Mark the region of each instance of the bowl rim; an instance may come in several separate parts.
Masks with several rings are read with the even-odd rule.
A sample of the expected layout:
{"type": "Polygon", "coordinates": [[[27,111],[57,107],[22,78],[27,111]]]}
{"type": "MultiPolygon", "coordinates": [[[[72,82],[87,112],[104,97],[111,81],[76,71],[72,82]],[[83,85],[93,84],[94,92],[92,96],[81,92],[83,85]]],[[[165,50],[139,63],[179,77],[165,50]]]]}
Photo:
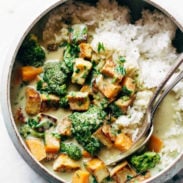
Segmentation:
{"type": "MultiPolygon", "coordinates": [[[[6,58],[7,61],[4,66],[6,67],[1,78],[3,84],[2,86],[1,105],[3,118],[6,128],[11,139],[16,149],[30,167],[37,173],[41,175],[44,179],[49,181],[52,183],[57,183],[64,182],[61,177],[54,174],[50,171],[42,164],[35,159],[30,152],[24,141],[20,135],[17,128],[16,124],[15,124],[12,112],[10,98],[10,90],[11,76],[16,56],[19,49],[22,43],[26,36],[31,30],[40,20],[40,19],[46,15],[52,10],[68,0],[58,0],[47,8],[40,13],[37,17],[34,17],[32,23],[23,30],[23,34],[19,37],[17,39],[9,50],[9,53],[6,58]]],[[[156,175],[144,182],[144,183],[151,182],[160,183],[165,181],[172,177],[182,168],[183,158],[183,152],[173,161],[175,162],[171,164],[165,169],[156,175]]],[[[183,33],[183,24],[180,22],[164,8],[160,5],[152,0],[142,0],[158,9],[159,10],[170,18],[183,33]]]]}

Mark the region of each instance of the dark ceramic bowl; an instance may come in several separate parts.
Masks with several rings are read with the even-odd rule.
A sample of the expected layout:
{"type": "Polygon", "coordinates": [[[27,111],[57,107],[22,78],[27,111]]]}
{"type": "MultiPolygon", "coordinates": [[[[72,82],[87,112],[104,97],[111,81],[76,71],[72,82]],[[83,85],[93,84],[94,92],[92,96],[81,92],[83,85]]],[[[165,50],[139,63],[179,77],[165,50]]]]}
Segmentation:
{"type": "MultiPolygon", "coordinates": [[[[22,156],[29,165],[37,172],[48,181],[52,183],[57,183],[64,182],[62,178],[63,177],[59,177],[51,172],[39,162],[35,160],[29,151],[18,131],[12,113],[10,96],[11,92],[11,88],[10,87],[13,67],[15,62],[16,55],[24,39],[29,32],[33,30],[38,31],[40,30],[42,25],[43,25],[48,13],[55,10],[57,7],[62,5],[66,0],[60,0],[49,7],[39,14],[26,28],[14,43],[12,47],[9,51],[9,53],[6,59],[6,63],[2,79],[2,92],[1,101],[3,114],[5,123],[9,134],[17,150],[22,156]]],[[[174,42],[176,47],[178,51],[182,51],[183,33],[182,34],[183,26],[180,22],[176,21],[176,18],[172,16],[162,7],[155,3],[150,0],[119,0],[119,3],[127,5],[131,9],[133,21],[137,20],[140,16],[141,10],[144,8],[154,9],[154,8],[158,9],[168,16],[178,27],[178,28],[174,42]]],[[[148,182],[161,183],[169,179],[179,171],[183,166],[183,151],[169,167],[168,167],[155,176],[146,181],[148,182]]],[[[91,3],[96,3],[96,0],[87,0],[91,3]]]]}

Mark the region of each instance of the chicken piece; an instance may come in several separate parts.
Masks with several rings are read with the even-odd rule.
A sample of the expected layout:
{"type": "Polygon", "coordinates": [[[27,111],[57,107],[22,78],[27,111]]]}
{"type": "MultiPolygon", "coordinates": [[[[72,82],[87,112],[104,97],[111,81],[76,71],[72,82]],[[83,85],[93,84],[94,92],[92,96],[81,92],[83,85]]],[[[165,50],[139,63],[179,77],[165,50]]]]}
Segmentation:
{"type": "Polygon", "coordinates": [[[58,96],[51,94],[40,94],[42,102],[41,105],[41,111],[48,111],[46,110],[50,109],[50,107],[54,108],[58,108],[59,107],[59,103],[60,99],[58,96]]]}
{"type": "Polygon", "coordinates": [[[86,92],[70,92],[67,96],[71,110],[82,111],[84,111],[88,109],[90,104],[90,99],[89,101],[88,93],[86,92]]]}
{"type": "Polygon", "coordinates": [[[77,170],[74,174],[72,178],[72,183],[89,183],[89,177],[90,175],[88,171],[84,170],[77,170]]]}
{"type": "Polygon", "coordinates": [[[110,137],[105,135],[102,129],[104,127],[100,127],[93,135],[98,139],[99,139],[99,140],[101,143],[109,148],[110,148],[114,145],[113,144],[111,140],[110,137]]]}
{"type": "Polygon", "coordinates": [[[39,113],[41,108],[41,100],[40,93],[33,88],[31,87],[27,87],[25,92],[26,94],[26,103],[25,110],[28,115],[35,115],[39,113]]]}
{"type": "Polygon", "coordinates": [[[86,163],[86,168],[96,179],[98,183],[101,183],[105,178],[109,176],[109,172],[106,166],[103,161],[102,161],[99,159],[95,158],[90,160],[86,163]]]}
{"type": "Polygon", "coordinates": [[[116,106],[118,106],[121,110],[123,114],[126,114],[128,107],[133,103],[133,99],[131,96],[131,98],[127,96],[124,96],[120,98],[114,102],[116,106]]]}
{"type": "Polygon", "coordinates": [[[114,143],[114,146],[118,149],[122,151],[124,151],[129,150],[133,143],[130,137],[129,137],[123,133],[121,133],[117,135],[114,143]]]}
{"type": "Polygon", "coordinates": [[[54,153],[52,154],[58,153],[58,152],[60,149],[60,139],[56,138],[53,134],[53,130],[52,128],[46,131],[45,132],[45,147],[46,153],[54,153]]]}
{"type": "Polygon", "coordinates": [[[110,60],[107,60],[105,64],[101,70],[101,73],[107,76],[112,77],[114,82],[117,83],[121,82],[123,77],[123,74],[117,71],[117,67],[113,60],[109,59],[110,60]]]}
{"type": "Polygon", "coordinates": [[[108,139],[109,137],[111,141],[114,142],[116,138],[116,135],[113,131],[112,127],[109,125],[103,125],[102,127],[102,131],[108,139]]]}
{"type": "Polygon", "coordinates": [[[40,161],[46,158],[46,154],[45,147],[43,141],[39,138],[34,138],[30,137],[25,140],[25,141],[33,156],[39,161],[40,161]]]}
{"type": "Polygon", "coordinates": [[[91,62],[87,61],[82,58],[77,58],[76,57],[75,62],[73,70],[72,79],[72,83],[74,83],[78,84],[83,85],[92,67],[92,66],[91,62]]]}
{"type": "Polygon", "coordinates": [[[80,51],[79,57],[89,59],[90,61],[92,54],[92,46],[91,48],[90,44],[86,43],[82,43],[79,45],[80,51]]]}
{"type": "Polygon", "coordinates": [[[82,42],[86,42],[87,40],[87,34],[88,30],[86,25],[84,24],[74,24],[71,28],[69,38],[70,36],[70,41],[76,44],[77,42],[77,44],[82,42]]]}
{"type": "Polygon", "coordinates": [[[123,85],[122,90],[124,92],[129,96],[135,95],[134,94],[136,89],[136,85],[134,80],[133,79],[129,77],[125,77],[122,82],[122,87],[123,85]]]}
{"type": "Polygon", "coordinates": [[[57,133],[63,136],[71,136],[71,122],[67,117],[63,119],[58,122],[56,129],[57,133]]]}
{"type": "Polygon", "coordinates": [[[53,170],[56,171],[69,171],[76,170],[80,168],[80,164],[76,161],[72,160],[68,155],[64,154],[60,154],[54,162],[53,165],[53,170]]]}
{"type": "Polygon", "coordinates": [[[127,162],[128,161],[125,161],[121,163],[116,166],[111,170],[110,175],[117,183],[124,183],[128,180],[128,176],[132,177],[136,176],[136,172],[131,168],[127,162]]]}
{"type": "Polygon", "coordinates": [[[121,86],[116,84],[113,84],[112,79],[113,78],[104,78],[103,75],[98,75],[98,76],[95,81],[95,85],[101,93],[103,93],[104,96],[110,99],[112,99],[118,95],[121,89],[121,86]]]}

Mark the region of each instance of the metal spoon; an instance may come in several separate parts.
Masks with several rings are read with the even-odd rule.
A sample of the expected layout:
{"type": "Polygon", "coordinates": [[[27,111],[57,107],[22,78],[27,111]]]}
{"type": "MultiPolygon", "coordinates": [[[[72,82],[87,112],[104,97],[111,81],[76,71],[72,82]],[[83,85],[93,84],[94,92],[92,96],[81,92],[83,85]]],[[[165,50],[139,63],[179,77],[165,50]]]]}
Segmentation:
{"type": "Polygon", "coordinates": [[[153,132],[153,120],[154,114],[160,104],[165,97],[170,91],[179,81],[183,79],[183,72],[182,70],[172,82],[168,85],[167,84],[169,80],[170,80],[177,69],[183,62],[183,54],[181,54],[178,58],[175,64],[170,70],[164,79],[157,88],[147,107],[145,119],[142,127],[142,131],[140,133],[138,137],[130,149],[122,153],[118,159],[110,163],[109,165],[113,165],[122,160],[128,157],[134,153],[138,151],[147,143],[151,136],[153,132]]]}

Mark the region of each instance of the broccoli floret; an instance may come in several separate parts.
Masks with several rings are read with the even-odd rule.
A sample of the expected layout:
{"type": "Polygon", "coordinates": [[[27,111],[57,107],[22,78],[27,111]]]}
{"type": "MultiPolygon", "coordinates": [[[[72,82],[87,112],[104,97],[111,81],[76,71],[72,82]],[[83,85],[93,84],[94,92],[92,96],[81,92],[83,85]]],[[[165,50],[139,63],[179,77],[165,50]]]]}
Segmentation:
{"type": "Polygon", "coordinates": [[[67,96],[63,96],[65,97],[60,98],[59,105],[61,107],[68,107],[69,105],[67,96]]]}
{"type": "Polygon", "coordinates": [[[77,160],[81,159],[82,155],[81,149],[76,145],[72,143],[68,144],[66,144],[62,143],[61,146],[61,151],[66,153],[71,159],[77,160]]]}
{"type": "Polygon", "coordinates": [[[40,138],[43,138],[44,137],[44,133],[38,132],[30,127],[28,124],[24,124],[26,125],[21,126],[19,132],[20,130],[20,134],[25,138],[29,135],[40,138]]]}
{"type": "Polygon", "coordinates": [[[95,155],[100,149],[101,145],[100,141],[91,135],[103,124],[103,122],[106,116],[106,112],[105,112],[99,107],[93,106],[91,107],[90,107],[88,111],[80,113],[81,112],[75,112],[69,116],[69,118],[72,122],[72,133],[74,137],[75,137],[79,144],[81,144],[85,150],[89,152],[91,155],[95,155]]]}
{"type": "Polygon", "coordinates": [[[69,44],[69,42],[66,46],[65,50],[64,51],[64,61],[66,65],[70,72],[71,72],[73,71],[74,59],[78,57],[80,49],[79,51],[79,49],[78,45],[73,44],[69,44]]]}
{"type": "Polygon", "coordinates": [[[45,63],[43,79],[48,85],[48,89],[47,87],[48,93],[51,93],[59,95],[59,96],[67,94],[66,93],[66,87],[67,89],[66,83],[65,85],[68,76],[61,70],[61,63],[59,62],[50,62],[46,64],[45,63]]]}
{"type": "Polygon", "coordinates": [[[37,67],[42,66],[46,57],[43,49],[39,44],[36,36],[32,34],[30,34],[25,40],[19,50],[18,54],[18,58],[23,65],[31,65],[37,67]]]}
{"type": "Polygon", "coordinates": [[[157,163],[159,163],[160,159],[160,158],[159,154],[158,154],[154,152],[145,152],[144,154],[138,155],[134,155],[130,158],[130,162],[135,169],[140,173],[143,173],[152,168],[154,168],[157,163]]]}
{"type": "Polygon", "coordinates": [[[117,118],[118,117],[124,114],[122,112],[121,110],[118,106],[113,103],[112,102],[109,106],[110,112],[113,116],[117,118]]]}

